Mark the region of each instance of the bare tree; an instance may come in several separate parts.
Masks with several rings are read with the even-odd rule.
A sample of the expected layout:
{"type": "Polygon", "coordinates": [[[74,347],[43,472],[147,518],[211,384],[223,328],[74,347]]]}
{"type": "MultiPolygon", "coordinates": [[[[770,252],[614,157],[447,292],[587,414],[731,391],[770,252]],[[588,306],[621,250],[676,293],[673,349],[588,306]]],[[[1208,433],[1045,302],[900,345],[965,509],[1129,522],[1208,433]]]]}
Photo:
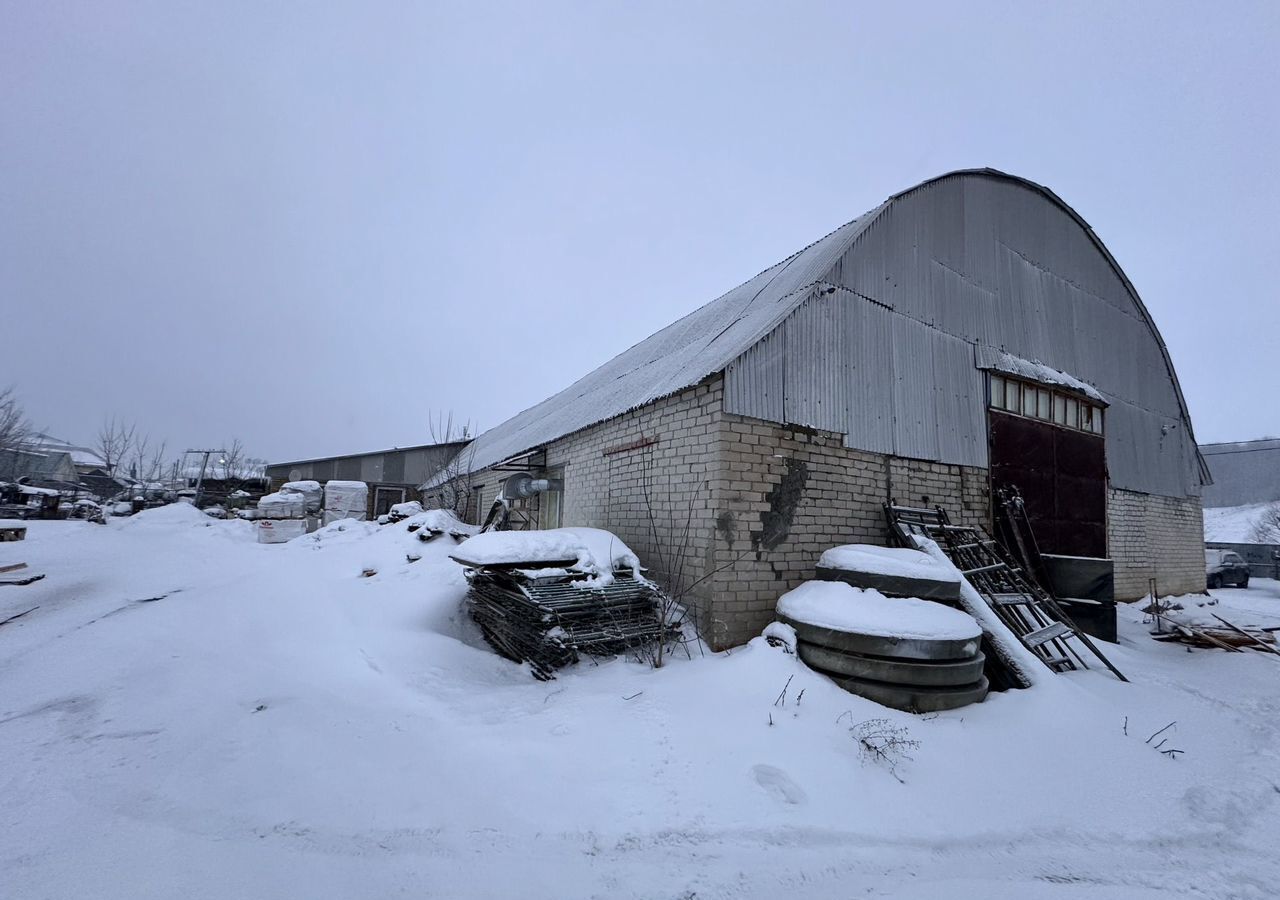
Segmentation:
{"type": "Polygon", "coordinates": [[[7,387],[0,391],[0,449],[15,449],[27,441],[31,433],[31,425],[13,388],[7,387]]]}
{"type": "MultiPolygon", "coordinates": [[[[427,495],[437,508],[450,510],[461,520],[466,517],[471,496],[473,445],[469,443],[464,446],[432,476],[438,485],[427,495]]],[[[444,444],[471,441],[474,427],[470,421],[462,422],[456,421],[453,412],[429,414],[428,427],[433,444],[444,444]]],[[[477,517],[482,516],[484,511],[476,510],[477,517]]]]}
{"type": "Polygon", "coordinates": [[[104,462],[109,475],[114,475],[117,467],[128,457],[134,440],[137,425],[120,422],[113,416],[105,420],[99,429],[94,449],[104,462]]]}
{"type": "Polygon", "coordinates": [[[470,440],[474,429],[473,423],[469,420],[465,422],[456,421],[453,411],[446,412],[428,413],[428,428],[433,444],[439,444],[470,440]]]}
{"type": "Polygon", "coordinates": [[[0,453],[0,464],[4,465],[5,471],[0,472],[0,477],[11,478],[18,470],[18,450],[30,439],[32,427],[13,388],[8,387],[0,390],[0,451],[10,451],[0,453]]]}
{"type": "Polygon", "coordinates": [[[239,479],[243,478],[246,462],[243,443],[237,438],[224,445],[226,448],[218,461],[221,473],[221,478],[225,480],[239,479]]]}
{"type": "Polygon", "coordinates": [[[150,458],[150,438],[148,434],[136,435],[131,439],[128,456],[120,461],[125,464],[128,475],[134,481],[147,481],[146,474],[150,458]]]}
{"type": "Polygon", "coordinates": [[[1254,525],[1249,535],[1250,542],[1265,544],[1280,544],[1280,501],[1272,501],[1265,506],[1258,520],[1254,525]]]}
{"type": "Polygon", "coordinates": [[[665,632],[661,640],[640,649],[639,657],[656,668],[663,667],[669,652],[681,645],[689,655],[688,644],[695,643],[701,653],[705,644],[713,642],[717,631],[724,623],[713,618],[700,596],[702,586],[719,574],[734,567],[755,550],[748,547],[718,564],[707,562],[699,575],[699,555],[695,547],[695,520],[699,503],[705,503],[710,487],[704,473],[693,472],[678,481],[665,475],[656,486],[652,447],[643,448],[639,461],[644,510],[647,522],[647,541],[655,571],[651,578],[659,587],[658,613],[665,632]]]}
{"type": "Polygon", "coordinates": [[[147,458],[145,463],[146,481],[155,482],[163,480],[167,467],[166,459],[167,455],[167,445],[166,441],[161,441],[154,451],[147,458]]]}

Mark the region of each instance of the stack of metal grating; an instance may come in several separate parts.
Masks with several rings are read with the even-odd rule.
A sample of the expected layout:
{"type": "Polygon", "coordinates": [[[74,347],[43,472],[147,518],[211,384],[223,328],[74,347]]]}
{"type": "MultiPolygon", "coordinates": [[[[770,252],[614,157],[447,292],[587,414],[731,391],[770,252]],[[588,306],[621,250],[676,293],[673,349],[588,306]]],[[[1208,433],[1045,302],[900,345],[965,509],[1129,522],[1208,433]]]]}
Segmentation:
{"type": "Polygon", "coordinates": [[[554,566],[506,565],[473,566],[465,571],[470,587],[467,597],[468,610],[490,645],[500,654],[512,661],[529,663],[536,679],[551,680],[557,668],[577,662],[580,655],[611,656],[652,647],[673,636],[673,629],[662,624],[660,595],[652,584],[627,572],[616,572],[612,581],[602,584],[585,573],[554,566]]]}

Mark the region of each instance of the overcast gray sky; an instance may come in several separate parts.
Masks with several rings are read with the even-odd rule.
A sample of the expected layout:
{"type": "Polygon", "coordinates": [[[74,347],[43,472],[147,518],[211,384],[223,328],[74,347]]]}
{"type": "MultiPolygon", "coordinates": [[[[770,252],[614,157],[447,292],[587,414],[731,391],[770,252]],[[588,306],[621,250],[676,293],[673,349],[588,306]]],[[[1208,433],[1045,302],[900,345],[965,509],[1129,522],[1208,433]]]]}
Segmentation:
{"type": "Polygon", "coordinates": [[[175,449],[242,438],[251,453],[279,460],[428,442],[428,412],[450,409],[487,427],[546,397],[627,347],[902,189],[953,168],[993,166],[1048,185],[1088,219],[1138,288],[1170,347],[1201,442],[1279,434],[1280,309],[1275,278],[1280,4],[1258,3],[729,3],[72,3],[0,0],[0,299],[4,309],[0,385],[15,384],[35,422],[72,441],[90,441],[105,413],[133,420],[175,449]]]}

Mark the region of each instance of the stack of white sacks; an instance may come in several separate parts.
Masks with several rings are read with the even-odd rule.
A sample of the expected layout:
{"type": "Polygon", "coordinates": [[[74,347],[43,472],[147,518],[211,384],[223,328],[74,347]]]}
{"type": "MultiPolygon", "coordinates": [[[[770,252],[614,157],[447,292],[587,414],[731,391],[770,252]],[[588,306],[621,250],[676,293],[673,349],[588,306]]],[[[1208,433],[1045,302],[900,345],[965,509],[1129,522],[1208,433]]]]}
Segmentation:
{"type": "Polygon", "coordinates": [[[305,503],[305,513],[309,515],[319,515],[323,503],[324,489],[319,482],[312,480],[288,482],[281,487],[280,493],[301,495],[305,503]]]}
{"type": "Polygon", "coordinates": [[[324,490],[324,505],[323,522],[325,526],[342,519],[349,519],[365,520],[369,488],[366,483],[358,481],[331,481],[326,483],[324,490]]]}
{"type": "Polygon", "coordinates": [[[364,520],[369,489],[363,481],[329,481],[323,487],[316,481],[306,480],[285,483],[278,492],[262,496],[256,510],[241,510],[241,516],[255,520],[258,525],[258,543],[281,543],[315,530],[322,523],[328,525],[336,521],[349,518],[364,520]]]}
{"type": "Polygon", "coordinates": [[[298,481],[286,483],[278,492],[266,495],[259,500],[257,510],[247,511],[245,517],[254,519],[257,523],[257,538],[259,543],[283,543],[315,529],[322,502],[323,490],[317,481],[298,481]]]}

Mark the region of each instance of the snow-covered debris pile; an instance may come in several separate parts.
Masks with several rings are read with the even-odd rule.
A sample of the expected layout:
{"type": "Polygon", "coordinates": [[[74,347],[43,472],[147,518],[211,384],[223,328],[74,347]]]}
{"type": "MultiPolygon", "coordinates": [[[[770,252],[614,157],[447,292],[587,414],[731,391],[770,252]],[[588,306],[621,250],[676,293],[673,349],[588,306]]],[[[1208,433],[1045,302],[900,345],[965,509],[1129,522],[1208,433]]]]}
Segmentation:
{"type": "Polygon", "coordinates": [[[424,509],[419,501],[409,501],[392,505],[387,513],[379,516],[377,520],[379,524],[390,524],[402,521],[422,513],[424,509]]]}
{"type": "Polygon", "coordinates": [[[891,548],[861,544],[833,547],[821,554],[816,573],[821,580],[845,582],[859,588],[871,588],[889,596],[944,600],[953,602],[959,599],[960,575],[953,567],[941,565],[927,554],[908,548],[891,548]]]}
{"type": "Polygon", "coordinates": [[[961,611],[930,601],[913,598],[891,599],[872,589],[860,589],[841,582],[811,581],[782,596],[776,605],[780,619],[794,631],[794,645],[801,660],[852,693],[896,709],[913,712],[932,712],[958,708],[985,699],[989,685],[983,674],[986,659],[980,650],[982,631],[975,619],[961,611]]]}
{"type": "Polygon", "coordinates": [[[459,542],[480,532],[480,526],[463,523],[452,511],[439,509],[417,513],[406,520],[409,532],[416,532],[419,540],[427,542],[446,534],[459,542]]]}
{"type": "Polygon", "coordinates": [[[655,586],[639,574],[639,558],[615,535],[599,529],[569,528],[543,531],[481,533],[469,539],[451,557],[466,567],[468,611],[490,645],[501,655],[518,662],[528,662],[536,679],[554,678],[554,670],[577,661],[580,654],[595,656],[642,652],[671,637],[672,629],[664,621],[662,599],[655,586]]]}

